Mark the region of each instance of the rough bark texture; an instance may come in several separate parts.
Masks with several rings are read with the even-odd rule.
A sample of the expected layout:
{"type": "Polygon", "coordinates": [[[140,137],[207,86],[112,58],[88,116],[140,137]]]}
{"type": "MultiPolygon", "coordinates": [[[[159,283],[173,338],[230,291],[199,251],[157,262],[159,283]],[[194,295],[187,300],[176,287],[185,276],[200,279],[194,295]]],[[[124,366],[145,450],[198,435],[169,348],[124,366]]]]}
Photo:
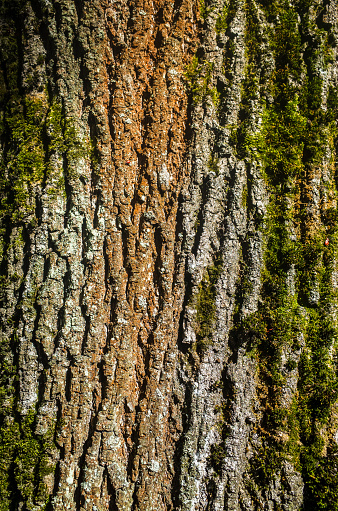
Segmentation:
{"type": "Polygon", "coordinates": [[[338,3],[334,0],[176,0],[1,0],[0,40],[1,160],[1,263],[0,510],[163,511],[338,510],[337,321],[337,167],[338,3]]]}

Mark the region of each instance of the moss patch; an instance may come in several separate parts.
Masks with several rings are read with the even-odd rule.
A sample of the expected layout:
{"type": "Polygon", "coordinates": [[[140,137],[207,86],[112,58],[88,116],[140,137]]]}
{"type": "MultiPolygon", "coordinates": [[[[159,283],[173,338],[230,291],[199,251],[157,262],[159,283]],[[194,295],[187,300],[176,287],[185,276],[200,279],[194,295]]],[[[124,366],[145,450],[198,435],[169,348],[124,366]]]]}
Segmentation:
{"type": "MultiPolygon", "coordinates": [[[[82,143],[72,120],[67,119],[61,105],[49,97],[46,91],[33,91],[33,83],[28,90],[23,85],[20,53],[24,45],[24,28],[21,24],[25,14],[25,1],[0,1],[1,26],[0,31],[0,140],[1,144],[0,173],[0,249],[1,261],[0,295],[7,300],[7,287],[25,278],[23,263],[17,261],[22,254],[24,245],[38,221],[38,207],[44,190],[56,195],[65,194],[65,182],[76,178],[75,165],[79,158],[89,158],[89,144],[82,143]]],[[[17,400],[18,388],[16,361],[17,345],[15,329],[20,317],[22,303],[18,303],[13,317],[0,317],[2,330],[9,334],[1,341],[0,354],[2,363],[0,371],[0,510],[7,511],[21,506],[25,509],[32,509],[35,505],[42,509],[48,503],[49,497],[44,481],[45,476],[54,471],[51,461],[55,449],[54,438],[54,426],[52,421],[48,432],[42,436],[36,433],[37,418],[35,408],[23,417],[17,400]]],[[[36,288],[27,300],[32,308],[36,304],[36,288]]]]}
{"type": "Polygon", "coordinates": [[[216,318],[216,306],[215,302],[216,294],[216,286],[223,267],[223,261],[221,256],[218,256],[213,264],[207,268],[204,276],[200,284],[198,293],[195,298],[196,302],[196,330],[197,346],[196,346],[198,353],[202,355],[212,341],[212,334],[216,318]]]}
{"type": "Polygon", "coordinates": [[[216,87],[212,86],[212,79],[213,63],[203,59],[200,59],[196,54],[186,69],[184,75],[192,101],[195,104],[202,102],[209,96],[217,107],[219,103],[219,94],[216,87]]]}
{"type": "Polygon", "coordinates": [[[311,2],[305,7],[303,2],[295,7],[284,1],[258,3],[271,23],[266,33],[275,59],[275,67],[269,76],[261,76],[261,49],[263,40],[256,3],[247,0],[246,4],[247,22],[246,26],[247,68],[244,82],[240,115],[241,123],[232,139],[238,155],[248,162],[258,162],[263,172],[270,199],[264,226],[266,244],[261,297],[257,312],[243,319],[239,313],[235,319],[234,345],[247,345],[248,354],[257,357],[259,385],[258,393],[261,404],[262,418],[257,430],[261,439],[255,455],[250,461],[252,483],[249,490],[254,499],[269,486],[280,470],[285,459],[292,462],[296,470],[302,473],[305,484],[304,509],[336,509],[334,497],[337,493],[337,476],[333,467],[336,461],[336,450],[328,432],[334,406],[338,399],[337,356],[337,326],[335,316],[337,293],[332,284],[332,274],[337,256],[336,205],[337,196],[333,156],[329,162],[331,178],[319,189],[328,198],[313,217],[310,180],[318,180],[319,171],[328,147],[334,156],[338,132],[333,121],[336,117],[337,107],[334,97],[337,93],[330,90],[328,98],[329,111],[322,107],[322,81],[320,69],[330,62],[329,33],[323,33],[309,13],[311,2]],[[290,371],[298,371],[298,389],[290,406],[282,405],[285,385],[290,371]],[[258,130],[252,115],[252,103],[257,102],[261,113],[261,123],[258,130]],[[283,353],[290,353],[290,358],[283,363],[283,353]],[[269,101],[264,100],[267,91],[270,96],[269,101]],[[312,40],[307,39],[311,29],[312,40]]]}
{"type": "Polygon", "coordinates": [[[35,411],[31,410],[27,416],[22,418],[12,418],[8,415],[0,415],[0,453],[1,457],[0,466],[0,511],[7,511],[12,508],[13,496],[15,496],[15,502],[24,502],[28,509],[36,505],[45,505],[49,498],[49,493],[43,479],[48,474],[54,472],[55,466],[51,464],[49,455],[54,448],[53,437],[53,430],[42,436],[36,435],[34,431],[35,411]]]}

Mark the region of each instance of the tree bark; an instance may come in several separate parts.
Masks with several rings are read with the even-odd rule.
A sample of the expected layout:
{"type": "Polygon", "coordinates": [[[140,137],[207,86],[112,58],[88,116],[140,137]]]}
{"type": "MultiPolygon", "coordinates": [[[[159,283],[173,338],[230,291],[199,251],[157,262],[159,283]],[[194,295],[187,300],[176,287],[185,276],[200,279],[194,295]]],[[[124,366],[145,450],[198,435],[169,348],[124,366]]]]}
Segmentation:
{"type": "Polygon", "coordinates": [[[139,0],[2,0],[0,29],[1,171],[1,251],[0,510],[222,511],[338,509],[337,338],[337,86],[338,6],[336,0],[276,1],[255,0],[178,0],[174,2],[139,0]]]}

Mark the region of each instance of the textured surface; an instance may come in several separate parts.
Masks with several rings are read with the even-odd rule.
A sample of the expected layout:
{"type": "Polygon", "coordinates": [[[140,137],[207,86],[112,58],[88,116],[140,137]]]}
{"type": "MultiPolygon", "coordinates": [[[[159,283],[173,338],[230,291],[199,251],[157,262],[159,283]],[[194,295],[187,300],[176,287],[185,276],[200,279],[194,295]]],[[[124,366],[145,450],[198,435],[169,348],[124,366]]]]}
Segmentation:
{"type": "Polygon", "coordinates": [[[253,0],[183,1],[41,0],[2,2],[0,30],[1,168],[1,316],[2,328],[0,510],[228,511],[338,509],[337,435],[337,369],[336,365],[337,253],[336,153],[338,4],[335,0],[257,2],[253,0]]]}

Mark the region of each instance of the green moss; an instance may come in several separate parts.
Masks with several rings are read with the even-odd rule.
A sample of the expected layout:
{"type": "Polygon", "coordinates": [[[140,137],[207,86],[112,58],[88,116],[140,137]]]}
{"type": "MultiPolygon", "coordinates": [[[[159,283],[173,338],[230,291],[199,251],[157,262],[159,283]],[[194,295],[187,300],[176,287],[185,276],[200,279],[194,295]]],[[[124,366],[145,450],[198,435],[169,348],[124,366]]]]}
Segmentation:
{"type": "MultiPolygon", "coordinates": [[[[0,211],[0,221],[2,215],[4,223],[9,217],[12,223],[18,224],[35,211],[35,193],[41,193],[42,189],[50,180],[56,192],[64,192],[64,180],[76,178],[75,164],[81,158],[89,158],[90,151],[89,144],[81,141],[72,120],[65,117],[60,104],[54,101],[50,105],[48,99],[38,99],[32,96],[19,95],[16,89],[8,92],[5,104],[2,137],[6,141],[5,150],[0,161],[1,176],[0,181],[1,206],[0,211]],[[50,157],[56,153],[65,162],[56,176],[54,166],[50,162],[50,157]]],[[[53,188],[49,188],[49,194],[53,188]]]]}
{"type": "Polygon", "coordinates": [[[200,8],[200,15],[202,20],[205,21],[213,10],[214,10],[214,7],[212,6],[207,6],[208,0],[207,1],[207,2],[204,0],[200,0],[199,4],[200,8]]]}
{"type": "Polygon", "coordinates": [[[22,501],[29,509],[37,504],[45,504],[49,499],[49,495],[43,480],[44,476],[54,472],[54,467],[49,460],[49,454],[54,447],[53,440],[53,429],[43,436],[39,436],[34,433],[35,419],[35,411],[31,410],[26,417],[19,418],[1,417],[0,424],[0,452],[1,456],[0,469],[0,510],[6,511],[11,508],[14,493],[16,502],[22,501]]]}
{"type": "Polygon", "coordinates": [[[245,77],[242,83],[241,105],[239,115],[239,123],[237,129],[237,133],[232,135],[232,140],[236,143],[235,147],[238,157],[245,159],[248,155],[247,151],[253,143],[252,138],[253,129],[252,120],[252,103],[257,100],[259,92],[259,70],[261,58],[262,38],[259,29],[259,23],[257,9],[253,2],[245,1],[246,21],[245,39],[246,57],[247,61],[246,68],[245,77]]]}
{"type": "Polygon", "coordinates": [[[47,151],[48,160],[54,154],[63,159],[65,164],[61,174],[54,175],[54,168],[50,165],[47,166],[47,179],[53,182],[54,188],[47,191],[50,194],[58,193],[65,190],[65,181],[77,178],[76,165],[79,159],[83,158],[93,160],[94,154],[97,156],[97,150],[94,149],[91,142],[88,143],[81,140],[72,119],[65,117],[62,109],[62,105],[55,100],[50,105],[46,119],[45,129],[48,142],[47,151]]]}
{"type": "MultiPolygon", "coordinates": [[[[328,96],[328,112],[321,108],[322,80],[318,70],[323,65],[322,54],[329,54],[328,37],[321,34],[315,24],[311,25],[313,47],[304,51],[301,33],[298,27],[298,14],[302,17],[302,34],[310,29],[310,21],[303,3],[298,5],[298,10],[282,0],[277,2],[259,2],[271,24],[267,32],[275,59],[275,70],[262,81],[260,66],[262,37],[255,3],[246,1],[247,22],[246,27],[247,67],[243,88],[239,127],[232,137],[238,156],[249,162],[257,162],[262,170],[271,197],[263,227],[266,243],[261,295],[257,312],[245,318],[241,317],[242,291],[237,293],[237,314],[234,319],[235,326],[230,341],[233,346],[246,345],[249,355],[257,359],[262,419],[258,427],[261,445],[251,460],[252,495],[269,486],[286,458],[303,475],[305,486],[305,509],[336,509],[338,487],[337,472],[333,469],[337,454],[323,432],[330,422],[332,411],[338,399],[338,384],[336,360],[337,326],[333,312],[336,308],[337,294],[332,285],[332,275],[337,255],[337,212],[335,207],[321,208],[320,218],[314,219],[309,211],[308,183],[315,175],[329,145],[332,155],[331,181],[321,185],[334,205],[337,197],[334,170],[334,163],[337,134],[334,122],[337,112],[336,90],[332,87],[328,96]],[[298,390],[290,407],[282,406],[283,389],[288,373],[299,369],[298,390]],[[268,90],[271,96],[268,102],[261,101],[257,108],[262,112],[262,121],[259,132],[252,118],[252,103],[265,94],[268,90]],[[293,353],[283,367],[283,353],[293,353]],[[290,288],[290,275],[294,276],[294,290],[290,288]],[[284,432],[284,441],[278,440],[280,432],[284,432]],[[296,362],[302,349],[300,364],[296,362]],[[328,235],[329,245],[323,244],[328,235]]],[[[245,270],[240,283],[245,281],[245,270]]]]}
{"type": "Polygon", "coordinates": [[[13,101],[8,104],[5,117],[6,133],[6,138],[11,142],[1,162],[1,166],[3,174],[2,185],[2,193],[5,197],[2,203],[2,210],[10,211],[14,223],[18,221],[28,212],[33,210],[34,205],[31,201],[32,187],[41,183],[44,176],[45,166],[45,154],[42,133],[46,109],[45,104],[40,100],[29,98],[24,98],[19,102],[13,101]]]}
{"type": "Polygon", "coordinates": [[[308,468],[307,475],[307,500],[310,505],[315,506],[311,508],[318,510],[333,511],[338,511],[338,477],[337,464],[338,450],[336,445],[332,444],[329,445],[326,456],[321,455],[322,443],[320,443],[311,450],[314,452],[308,452],[304,459],[308,468]]]}
{"type": "MultiPolygon", "coordinates": [[[[23,245],[22,233],[36,226],[36,201],[46,186],[50,187],[70,177],[67,167],[74,166],[77,159],[88,154],[87,147],[81,143],[72,122],[66,118],[59,105],[49,100],[47,94],[28,94],[21,80],[22,42],[23,32],[20,24],[24,14],[25,1],[0,2],[0,11],[2,26],[0,33],[0,57],[1,61],[0,84],[0,133],[2,149],[0,164],[0,199],[1,269],[0,292],[11,282],[18,286],[21,278],[15,268],[18,250],[23,245]],[[58,169],[54,169],[56,152],[61,160],[58,169]],[[8,260],[13,252],[14,260],[8,260]]],[[[17,349],[17,342],[14,326],[19,320],[21,303],[17,303],[14,317],[2,318],[6,328],[13,331],[0,345],[1,366],[0,371],[0,510],[16,509],[21,503],[24,509],[31,509],[37,505],[41,508],[48,502],[49,496],[44,483],[45,475],[55,470],[50,463],[55,446],[53,441],[54,431],[53,423],[46,435],[37,435],[36,430],[36,412],[33,408],[25,417],[20,412],[16,398],[18,391],[17,370],[14,360],[17,349]]],[[[36,300],[36,289],[26,301],[32,308],[36,300]]]]}
{"type": "Polygon", "coordinates": [[[0,7],[1,17],[3,21],[3,27],[0,37],[0,57],[2,65],[2,83],[0,99],[1,123],[0,127],[1,131],[0,135],[4,149],[0,163],[0,194],[1,198],[0,217],[8,211],[13,215],[15,220],[24,215],[24,203],[31,210],[30,198],[31,192],[30,187],[34,180],[40,180],[44,170],[44,153],[41,141],[41,129],[44,113],[44,106],[40,100],[20,95],[20,58],[21,32],[19,22],[25,2],[14,1],[12,2],[1,2],[0,7]]]}
{"type": "Polygon", "coordinates": [[[54,466],[50,461],[52,453],[55,449],[54,438],[54,426],[51,420],[48,431],[43,435],[37,435],[35,431],[36,427],[36,411],[32,408],[25,417],[19,413],[15,396],[17,391],[17,371],[13,362],[13,344],[18,340],[14,337],[12,344],[7,338],[0,343],[0,354],[2,362],[0,373],[0,511],[7,511],[20,502],[24,503],[28,510],[37,504],[44,505],[50,498],[44,482],[44,476],[54,472],[54,466]]]}
{"type": "Polygon", "coordinates": [[[217,428],[221,439],[219,443],[212,446],[209,461],[217,475],[221,475],[223,467],[223,461],[227,450],[226,441],[230,432],[232,409],[232,405],[235,395],[235,390],[233,385],[230,381],[225,384],[223,381],[218,383],[214,386],[222,389],[223,395],[223,401],[222,405],[216,407],[216,411],[219,415],[219,419],[217,424],[217,428]]]}
{"type": "Polygon", "coordinates": [[[203,60],[200,61],[196,54],[192,59],[191,63],[187,67],[184,76],[191,96],[192,102],[196,104],[204,101],[209,96],[217,108],[219,104],[220,96],[217,88],[211,85],[212,79],[213,63],[203,60]]]}
{"type": "Polygon", "coordinates": [[[260,153],[260,159],[264,165],[265,172],[268,179],[273,186],[286,184],[295,178],[299,177],[303,169],[303,158],[304,140],[306,133],[306,119],[299,110],[297,95],[293,100],[288,101],[285,105],[275,105],[266,110],[263,115],[263,126],[258,138],[252,140],[253,144],[256,142],[257,149],[260,153]]]}
{"type": "Polygon", "coordinates": [[[47,474],[54,471],[54,467],[50,463],[49,455],[55,448],[53,440],[54,430],[52,424],[46,435],[36,435],[35,430],[36,411],[32,408],[26,416],[21,416],[17,411],[15,395],[17,386],[17,372],[13,362],[12,346],[8,339],[4,339],[0,346],[0,354],[2,362],[0,373],[0,511],[7,511],[12,508],[15,503],[24,502],[27,508],[32,508],[33,504],[46,502],[49,497],[42,478],[47,474]]]}
{"type": "Polygon", "coordinates": [[[217,34],[219,34],[226,31],[226,30],[228,26],[228,10],[229,6],[226,4],[223,8],[221,13],[218,17],[216,21],[215,29],[217,34]]]}
{"type": "Polygon", "coordinates": [[[219,159],[216,155],[212,154],[210,154],[207,166],[208,166],[209,173],[210,172],[214,172],[216,175],[217,177],[219,174],[219,170],[218,165],[219,159]]]}
{"type": "Polygon", "coordinates": [[[216,306],[215,302],[216,294],[216,286],[223,267],[223,261],[221,256],[218,256],[215,261],[214,264],[208,267],[202,280],[199,287],[199,292],[195,298],[196,302],[196,327],[197,351],[202,355],[212,341],[212,334],[216,318],[216,306]]]}
{"type": "Polygon", "coordinates": [[[25,217],[30,216],[30,222],[34,223],[35,199],[35,195],[41,193],[42,189],[46,186],[49,195],[65,194],[65,181],[77,178],[76,164],[80,158],[89,159],[90,155],[90,144],[81,141],[72,120],[65,117],[60,104],[54,101],[50,105],[47,99],[43,100],[32,97],[23,96],[19,98],[11,98],[7,101],[4,122],[4,129],[2,135],[8,142],[6,149],[0,161],[1,176],[0,181],[0,193],[1,197],[0,220],[4,223],[10,221],[14,224],[25,222],[25,217]],[[56,168],[55,163],[51,163],[51,158],[55,153],[64,163],[56,168]]]}

